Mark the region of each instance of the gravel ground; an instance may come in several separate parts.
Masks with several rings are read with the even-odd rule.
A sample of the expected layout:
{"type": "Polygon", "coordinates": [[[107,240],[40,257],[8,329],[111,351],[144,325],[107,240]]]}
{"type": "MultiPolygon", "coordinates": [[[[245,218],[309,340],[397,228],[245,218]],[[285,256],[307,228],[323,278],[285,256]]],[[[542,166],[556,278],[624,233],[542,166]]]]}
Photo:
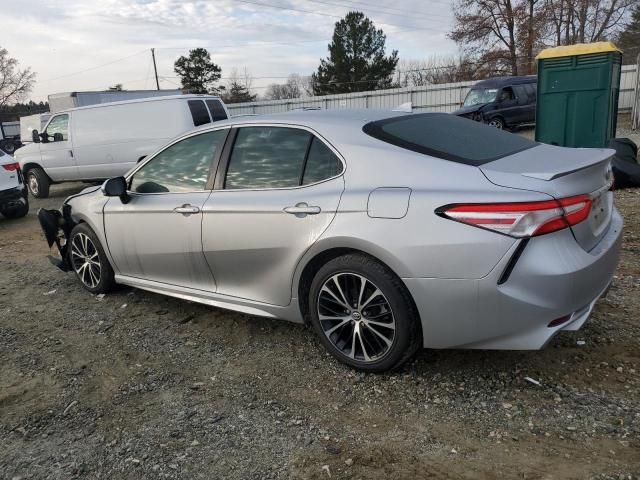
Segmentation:
{"type": "Polygon", "coordinates": [[[560,333],[545,350],[532,352],[424,351],[398,373],[366,376],[334,362],[306,327],[228,312],[127,288],[101,298],[84,291],[72,275],[57,271],[44,257],[49,253],[38,227],[35,211],[42,206],[59,207],[64,197],[81,189],[81,185],[54,186],[52,199],[32,201],[32,210],[24,220],[0,221],[0,478],[79,478],[370,479],[460,478],[477,479],[636,479],[640,478],[640,297],[640,190],[616,191],[616,201],[626,220],[622,258],[608,298],[599,301],[591,319],[581,331],[560,333]]]}

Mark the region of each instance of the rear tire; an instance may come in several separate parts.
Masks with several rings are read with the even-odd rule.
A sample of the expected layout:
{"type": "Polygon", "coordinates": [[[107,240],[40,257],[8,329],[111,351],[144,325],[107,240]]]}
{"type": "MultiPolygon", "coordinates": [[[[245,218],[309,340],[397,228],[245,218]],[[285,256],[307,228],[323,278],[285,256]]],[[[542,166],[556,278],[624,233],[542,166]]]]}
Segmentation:
{"type": "Polygon", "coordinates": [[[48,198],[51,182],[49,178],[42,168],[38,167],[33,167],[27,171],[25,175],[28,188],[30,193],[36,198],[48,198]]]}
{"type": "Polygon", "coordinates": [[[422,338],[419,315],[408,291],[400,279],[386,267],[374,259],[364,254],[353,253],[338,257],[325,264],[316,274],[312,282],[308,299],[311,322],[321,341],[330,353],[340,361],[356,369],[369,372],[382,372],[398,368],[413,356],[422,344],[422,338]]]}
{"type": "Polygon", "coordinates": [[[86,290],[94,294],[106,293],[114,289],[115,285],[114,274],[113,270],[101,245],[97,237],[91,228],[85,224],[78,224],[72,231],[70,235],[67,252],[69,264],[86,290]]]}

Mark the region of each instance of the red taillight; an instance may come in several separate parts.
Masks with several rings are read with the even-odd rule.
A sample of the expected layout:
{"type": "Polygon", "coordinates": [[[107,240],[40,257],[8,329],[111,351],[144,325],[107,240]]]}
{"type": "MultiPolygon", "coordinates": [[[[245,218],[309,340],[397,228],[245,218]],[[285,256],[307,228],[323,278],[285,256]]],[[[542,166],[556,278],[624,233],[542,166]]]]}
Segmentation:
{"type": "Polygon", "coordinates": [[[19,168],[19,163],[17,162],[15,163],[5,164],[1,166],[6,170],[9,171],[17,171],[19,168]]]}
{"type": "Polygon", "coordinates": [[[592,201],[588,195],[579,195],[558,200],[518,203],[472,204],[460,204],[443,207],[436,212],[442,216],[467,224],[491,230],[518,238],[536,236],[554,232],[578,224],[587,218],[591,209],[592,201]]]}

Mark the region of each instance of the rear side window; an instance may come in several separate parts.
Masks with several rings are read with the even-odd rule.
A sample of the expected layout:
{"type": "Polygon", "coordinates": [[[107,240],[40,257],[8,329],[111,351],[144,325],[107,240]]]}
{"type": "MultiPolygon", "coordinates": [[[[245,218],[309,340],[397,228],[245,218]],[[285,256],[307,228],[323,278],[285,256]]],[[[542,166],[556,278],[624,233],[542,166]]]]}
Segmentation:
{"type": "Polygon", "coordinates": [[[302,184],[305,185],[317,182],[338,175],[342,169],[342,164],[336,155],[321,141],[314,137],[309,151],[303,176],[302,184]]]}
{"type": "Polygon", "coordinates": [[[362,128],[366,134],[385,142],[408,150],[459,163],[476,166],[534,147],[538,144],[517,135],[493,128],[475,121],[444,113],[425,113],[399,116],[373,122],[367,124],[362,128]]]}
{"type": "Polygon", "coordinates": [[[188,104],[193,120],[194,126],[198,126],[209,123],[211,122],[207,108],[202,100],[189,100],[188,104]]]}
{"type": "Polygon", "coordinates": [[[222,104],[219,100],[205,100],[211,114],[212,120],[213,122],[227,119],[228,117],[224,108],[222,104]]]}
{"type": "Polygon", "coordinates": [[[225,189],[278,188],[299,186],[303,171],[305,158],[311,137],[310,133],[304,130],[278,127],[244,127],[239,129],[229,161],[225,182],[225,189]]]}

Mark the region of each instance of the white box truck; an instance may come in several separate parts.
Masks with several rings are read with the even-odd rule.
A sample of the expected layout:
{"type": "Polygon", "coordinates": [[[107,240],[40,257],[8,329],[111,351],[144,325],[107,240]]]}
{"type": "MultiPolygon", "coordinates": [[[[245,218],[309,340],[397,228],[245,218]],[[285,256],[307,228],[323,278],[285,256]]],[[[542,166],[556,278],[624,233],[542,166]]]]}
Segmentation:
{"type": "Polygon", "coordinates": [[[182,94],[182,90],[178,89],[170,90],[118,90],[96,91],[85,91],[67,92],[52,94],[48,95],[49,109],[51,113],[56,113],[60,111],[91,105],[116,102],[146,98],[166,96],[173,96],[182,94]]]}
{"type": "Polygon", "coordinates": [[[200,125],[229,118],[228,111],[219,97],[207,95],[176,95],[101,104],[71,109],[53,114],[40,134],[36,129],[32,131],[32,143],[16,150],[15,157],[24,173],[29,191],[36,198],[47,198],[51,184],[68,181],[101,181],[111,177],[123,175],[140,161],[173,138],[200,125]]]}
{"type": "Polygon", "coordinates": [[[48,121],[51,117],[51,113],[39,113],[31,115],[20,117],[20,138],[23,144],[32,142],[32,130],[42,131],[48,121]]]}

